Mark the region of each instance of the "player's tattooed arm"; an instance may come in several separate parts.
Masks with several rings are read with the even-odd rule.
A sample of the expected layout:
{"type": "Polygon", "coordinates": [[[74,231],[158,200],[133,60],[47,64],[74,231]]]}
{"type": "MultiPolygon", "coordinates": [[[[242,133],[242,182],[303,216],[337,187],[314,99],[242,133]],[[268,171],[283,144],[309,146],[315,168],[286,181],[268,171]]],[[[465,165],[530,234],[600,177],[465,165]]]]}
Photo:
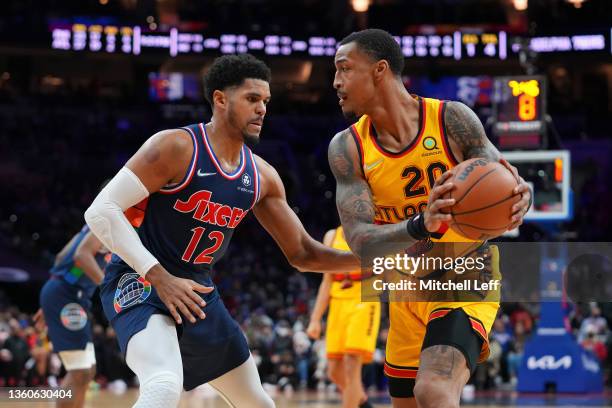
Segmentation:
{"type": "Polygon", "coordinates": [[[360,168],[359,152],[349,130],[345,130],[335,135],[329,145],[328,154],[329,163],[336,180],[336,202],[338,210],[349,246],[356,255],[363,259],[366,249],[369,257],[380,256],[404,249],[412,245],[419,240],[408,233],[406,220],[397,224],[379,225],[374,224],[375,208],[371,191],[360,168]]]}
{"type": "Polygon", "coordinates": [[[444,115],[444,120],[447,134],[459,151],[461,157],[457,157],[461,161],[479,157],[483,157],[495,161],[500,160],[500,153],[486,136],[484,128],[477,115],[468,107],[460,102],[452,101],[446,103],[444,115]]]}
{"type": "Polygon", "coordinates": [[[513,193],[522,195],[521,200],[514,205],[512,209],[513,215],[511,220],[511,224],[508,229],[511,230],[522,224],[524,215],[529,209],[532,203],[532,194],[531,190],[524,180],[518,173],[517,169],[505,160],[499,152],[486,136],[484,129],[477,115],[468,107],[460,102],[453,101],[447,103],[444,114],[444,118],[445,130],[451,141],[451,145],[455,145],[460,154],[457,158],[462,161],[478,157],[483,157],[495,161],[499,161],[511,171],[519,182],[513,193]]]}

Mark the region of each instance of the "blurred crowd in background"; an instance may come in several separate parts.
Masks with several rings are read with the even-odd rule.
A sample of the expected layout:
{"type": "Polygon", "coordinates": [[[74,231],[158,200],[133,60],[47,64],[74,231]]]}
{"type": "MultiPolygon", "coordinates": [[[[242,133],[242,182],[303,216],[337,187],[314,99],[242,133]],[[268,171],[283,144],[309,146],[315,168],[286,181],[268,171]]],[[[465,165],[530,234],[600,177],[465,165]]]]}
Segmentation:
{"type": "MultiPolygon", "coordinates": [[[[261,284],[255,279],[247,279],[242,283],[236,279],[222,292],[231,311],[241,325],[257,365],[262,382],[277,392],[290,392],[300,389],[324,389],[332,387],[327,378],[324,340],[310,340],[304,331],[308,321],[308,304],[315,295],[303,275],[295,273],[290,276],[284,289],[274,283],[261,284]]],[[[22,312],[14,306],[7,306],[5,297],[0,317],[0,386],[56,386],[64,374],[58,356],[54,354],[45,332],[34,328],[31,314],[22,312]]],[[[525,343],[534,332],[538,321],[538,308],[532,303],[505,303],[502,308],[490,334],[490,355],[486,362],[478,366],[470,382],[477,390],[505,389],[512,390],[517,382],[517,371],[521,362],[525,343]]],[[[603,367],[606,384],[610,386],[612,362],[612,337],[610,333],[612,309],[610,304],[578,304],[568,315],[568,325],[582,346],[593,353],[603,367]]],[[[120,393],[135,385],[135,376],[127,366],[121,353],[113,329],[105,323],[98,307],[94,314],[93,336],[97,365],[97,373],[93,387],[107,388],[114,392],[120,393]]],[[[386,390],[387,384],[383,369],[388,323],[387,313],[384,313],[373,361],[363,367],[363,381],[367,389],[374,393],[386,390]]],[[[257,263],[252,270],[263,271],[257,263]]]]}
{"type": "MultiPolygon", "coordinates": [[[[48,21],[69,16],[120,16],[123,24],[141,24],[151,15],[159,25],[178,25],[195,32],[290,33],[295,36],[330,35],[341,37],[364,25],[363,15],[350,10],[349,2],[236,0],[176,1],[89,0],[85,1],[8,1],[0,19],[1,45],[11,52],[0,58],[0,182],[4,202],[0,208],[0,265],[17,265],[0,269],[0,386],[56,384],[64,372],[45,334],[33,327],[32,316],[38,306],[38,293],[56,254],[83,224],[83,213],[105,179],[115,174],[146,138],[160,130],[208,120],[211,111],[204,101],[185,99],[167,103],[149,99],[148,75],[168,63],[170,72],[176,67],[157,56],[144,60],[51,52],[49,46],[48,21]]],[[[262,381],[281,390],[326,387],[324,341],[310,341],[304,331],[321,276],[293,271],[265,231],[249,216],[239,227],[224,259],[217,264],[215,281],[230,312],[241,325],[257,363],[262,381]]],[[[548,105],[555,148],[571,150],[574,220],[551,226],[525,224],[516,240],[606,241],[612,228],[610,179],[612,175],[611,103],[608,90],[612,81],[608,68],[576,59],[535,59],[531,64],[548,79],[548,105]]],[[[288,201],[313,237],[319,239],[339,222],[334,202],[335,184],[327,163],[327,146],[332,136],[348,124],[341,116],[331,84],[333,62],[319,59],[310,66],[312,80],[305,83],[272,83],[273,96],[256,152],[277,168],[286,187],[288,201]]],[[[528,14],[521,14],[506,2],[490,1],[420,0],[411,2],[411,13],[405,13],[401,1],[373,1],[367,14],[368,24],[398,33],[411,33],[411,25],[483,24],[524,33],[551,30],[555,24],[566,30],[609,22],[608,1],[591,0],[579,11],[562,1],[530,2],[528,14]]],[[[504,303],[491,333],[491,355],[470,380],[479,390],[514,386],[525,343],[538,325],[539,307],[536,303],[504,303]]],[[[597,356],[610,380],[612,309],[609,303],[566,306],[567,326],[581,344],[597,356]]],[[[96,384],[120,391],[133,384],[134,378],[121,356],[112,328],[107,325],[95,295],[93,313],[97,371],[96,384]]],[[[427,60],[422,63],[409,62],[406,74],[418,73],[434,83],[452,75],[523,74],[520,64],[507,62],[507,69],[493,64],[455,66],[427,60]]],[[[369,389],[384,390],[387,384],[382,372],[388,320],[384,311],[374,362],[364,367],[364,382],[369,389]]],[[[491,115],[491,105],[474,107],[485,124],[491,115]]],[[[278,59],[269,61],[285,72],[278,59]]]]}

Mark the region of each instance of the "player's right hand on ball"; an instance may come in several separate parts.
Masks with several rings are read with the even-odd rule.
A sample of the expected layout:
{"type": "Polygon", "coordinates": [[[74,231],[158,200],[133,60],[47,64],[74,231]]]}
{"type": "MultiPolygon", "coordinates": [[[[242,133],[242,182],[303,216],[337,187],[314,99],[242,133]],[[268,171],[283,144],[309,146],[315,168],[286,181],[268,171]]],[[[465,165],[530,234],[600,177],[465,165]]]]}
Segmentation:
{"type": "Polygon", "coordinates": [[[312,339],[317,341],[320,337],[321,333],[321,322],[318,320],[311,320],[306,330],[307,335],[312,339]]]}
{"type": "Polygon", "coordinates": [[[177,323],[182,324],[181,314],[187,318],[190,322],[195,323],[196,319],[194,315],[203,320],[206,316],[202,309],[207,303],[195,292],[204,293],[209,293],[215,288],[204,286],[190,279],[179,278],[168,273],[161,265],[157,264],[147,272],[146,278],[155,288],[159,297],[166,306],[177,323]]]}
{"type": "Polygon", "coordinates": [[[452,182],[448,181],[453,174],[451,171],[447,171],[440,176],[435,182],[429,195],[427,206],[423,214],[425,226],[429,232],[435,232],[439,230],[443,222],[448,222],[452,220],[452,215],[441,212],[441,210],[455,204],[455,199],[445,199],[444,195],[451,190],[454,186],[452,182]]]}

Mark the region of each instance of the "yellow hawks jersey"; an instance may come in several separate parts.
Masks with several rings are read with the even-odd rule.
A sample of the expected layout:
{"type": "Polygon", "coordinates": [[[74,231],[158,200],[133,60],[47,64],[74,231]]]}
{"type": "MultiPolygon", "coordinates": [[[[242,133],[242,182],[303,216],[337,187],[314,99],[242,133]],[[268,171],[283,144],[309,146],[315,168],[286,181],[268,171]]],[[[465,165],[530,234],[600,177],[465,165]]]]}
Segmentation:
{"type": "MultiPolygon", "coordinates": [[[[365,114],[350,128],[360,153],[362,170],[371,190],[376,208],[375,222],[380,224],[397,223],[425,209],[429,194],[436,179],[444,172],[458,164],[450,148],[444,128],[444,116],[445,102],[434,99],[417,97],[420,105],[420,122],[418,136],[400,152],[390,152],[378,143],[376,133],[369,117],[365,114]]],[[[444,225],[438,233],[432,235],[432,242],[470,242],[444,225]]]]}
{"type": "MultiPolygon", "coordinates": [[[[361,270],[357,270],[351,273],[333,274],[333,282],[330,291],[330,296],[333,298],[357,298],[361,296],[361,270]]],[[[347,243],[343,232],[343,228],[341,226],[336,229],[333,241],[331,247],[339,250],[350,251],[350,248],[347,243]]]]}

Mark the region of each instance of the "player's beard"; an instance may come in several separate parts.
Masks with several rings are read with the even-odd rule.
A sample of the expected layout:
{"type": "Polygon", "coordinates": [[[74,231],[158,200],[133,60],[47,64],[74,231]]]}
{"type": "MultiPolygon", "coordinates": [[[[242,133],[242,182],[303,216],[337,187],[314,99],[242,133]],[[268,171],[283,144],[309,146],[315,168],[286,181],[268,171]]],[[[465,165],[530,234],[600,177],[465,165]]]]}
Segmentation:
{"type": "Polygon", "coordinates": [[[349,121],[355,121],[358,119],[358,115],[353,111],[345,111],[343,110],[342,112],[345,119],[346,119],[349,121]]]}
{"type": "Polygon", "coordinates": [[[356,110],[348,108],[344,108],[343,110],[342,108],[342,113],[345,118],[346,119],[350,121],[356,121],[359,117],[359,115],[354,111],[356,110]]]}
{"type": "MultiPolygon", "coordinates": [[[[239,129],[242,134],[243,142],[249,147],[254,146],[259,143],[259,135],[252,134],[247,131],[248,123],[239,129]]],[[[228,118],[230,124],[235,128],[239,128],[239,124],[234,111],[230,104],[228,118]]]]}
{"type": "Polygon", "coordinates": [[[249,147],[253,147],[258,144],[260,139],[259,135],[254,135],[247,133],[245,129],[243,132],[243,140],[245,144],[249,147]]]}

